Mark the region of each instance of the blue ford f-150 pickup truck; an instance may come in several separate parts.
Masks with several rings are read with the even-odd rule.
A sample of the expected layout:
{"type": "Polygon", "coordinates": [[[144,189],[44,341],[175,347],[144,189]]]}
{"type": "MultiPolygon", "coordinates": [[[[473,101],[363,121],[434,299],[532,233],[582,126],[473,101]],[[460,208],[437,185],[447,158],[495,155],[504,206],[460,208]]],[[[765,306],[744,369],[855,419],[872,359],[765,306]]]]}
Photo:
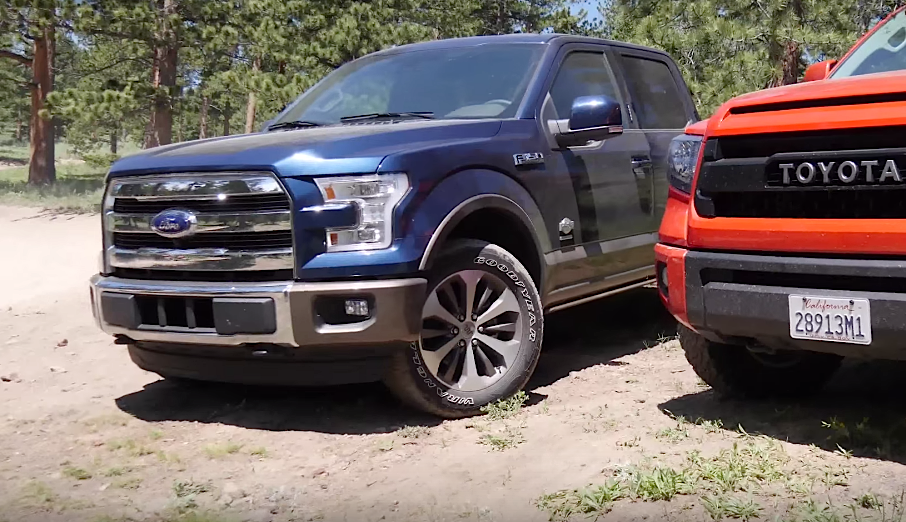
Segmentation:
{"type": "Polygon", "coordinates": [[[511,35],[443,40],[403,46],[368,55],[336,69],[281,112],[262,132],[158,147],[118,161],[109,172],[103,208],[103,251],[100,272],[92,278],[92,307],[99,326],[127,348],[136,365],[167,378],[258,384],[319,385],[383,380],[401,399],[423,410],[448,418],[476,414],[484,404],[512,395],[526,384],[539,359],[546,313],[649,283],[654,277],[656,232],[666,203],[669,142],[699,116],[675,63],[663,52],[622,43],[562,35],[511,35]]]}

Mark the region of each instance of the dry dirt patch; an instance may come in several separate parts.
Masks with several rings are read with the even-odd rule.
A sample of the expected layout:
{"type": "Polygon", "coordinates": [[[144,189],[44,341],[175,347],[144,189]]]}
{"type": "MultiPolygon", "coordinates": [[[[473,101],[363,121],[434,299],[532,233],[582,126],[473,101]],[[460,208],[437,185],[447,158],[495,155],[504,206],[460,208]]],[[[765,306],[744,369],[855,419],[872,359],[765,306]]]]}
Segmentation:
{"type": "Polygon", "coordinates": [[[906,485],[904,466],[902,364],[850,364],[820,397],[795,403],[720,402],[694,375],[671,336],[672,325],[652,291],[640,291],[551,316],[545,336],[545,353],[525,396],[491,408],[486,417],[444,423],[400,407],[379,385],[297,390],[210,386],[186,390],[133,367],[124,350],[94,328],[88,307],[87,278],[94,271],[99,238],[97,216],[61,217],[36,216],[33,210],[0,208],[0,237],[7,248],[0,275],[0,402],[0,520],[412,520],[539,521],[600,516],[607,520],[747,518],[842,521],[849,504],[862,519],[896,520],[896,498],[906,485]]]}

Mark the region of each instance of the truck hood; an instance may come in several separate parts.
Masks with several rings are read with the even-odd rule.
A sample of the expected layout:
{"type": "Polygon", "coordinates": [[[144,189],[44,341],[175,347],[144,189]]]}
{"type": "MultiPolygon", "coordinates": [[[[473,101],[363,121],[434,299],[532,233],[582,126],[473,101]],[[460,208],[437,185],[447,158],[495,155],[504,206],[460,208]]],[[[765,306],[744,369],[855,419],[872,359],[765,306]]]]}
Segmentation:
{"type": "Polygon", "coordinates": [[[756,132],[778,132],[802,130],[819,130],[850,127],[896,125],[898,118],[901,125],[906,114],[906,71],[893,72],[811,82],[758,91],[733,98],[718,109],[708,123],[708,135],[745,134],[756,132]]]}
{"type": "Polygon", "coordinates": [[[267,132],[192,141],[154,148],[119,160],[111,168],[110,177],[171,172],[229,170],[270,170],[281,176],[297,176],[374,173],[388,155],[444,144],[492,137],[498,133],[502,122],[490,120],[408,120],[394,123],[374,122],[267,132]]]}

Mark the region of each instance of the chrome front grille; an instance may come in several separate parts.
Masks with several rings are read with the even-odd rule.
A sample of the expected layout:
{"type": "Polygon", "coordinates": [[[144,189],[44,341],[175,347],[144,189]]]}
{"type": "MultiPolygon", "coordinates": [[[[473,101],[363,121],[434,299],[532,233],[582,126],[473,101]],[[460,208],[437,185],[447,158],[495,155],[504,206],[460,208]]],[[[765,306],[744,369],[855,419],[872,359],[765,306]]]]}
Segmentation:
{"type": "Polygon", "coordinates": [[[157,279],[169,271],[266,271],[282,278],[293,269],[293,238],[290,199],[279,180],[271,173],[199,173],[114,179],[109,185],[104,204],[105,261],[108,271],[123,270],[157,279]],[[191,216],[191,231],[177,237],[156,231],[152,225],[156,215],[168,211],[179,211],[181,216],[191,216]]]}

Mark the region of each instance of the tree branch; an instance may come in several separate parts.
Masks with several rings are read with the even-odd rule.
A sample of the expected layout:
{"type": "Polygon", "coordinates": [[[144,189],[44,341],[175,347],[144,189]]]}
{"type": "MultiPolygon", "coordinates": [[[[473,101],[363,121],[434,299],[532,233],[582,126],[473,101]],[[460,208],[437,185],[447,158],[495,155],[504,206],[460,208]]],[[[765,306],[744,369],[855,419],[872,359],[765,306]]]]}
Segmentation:
{"type": "Polygon", "coordinates": [[[23,65],[28,66],[32,66],[32,61],[29,57],[11,51],[5,50],[0,50],[0,58],[5,58],[13,60],[23,65]]]}

